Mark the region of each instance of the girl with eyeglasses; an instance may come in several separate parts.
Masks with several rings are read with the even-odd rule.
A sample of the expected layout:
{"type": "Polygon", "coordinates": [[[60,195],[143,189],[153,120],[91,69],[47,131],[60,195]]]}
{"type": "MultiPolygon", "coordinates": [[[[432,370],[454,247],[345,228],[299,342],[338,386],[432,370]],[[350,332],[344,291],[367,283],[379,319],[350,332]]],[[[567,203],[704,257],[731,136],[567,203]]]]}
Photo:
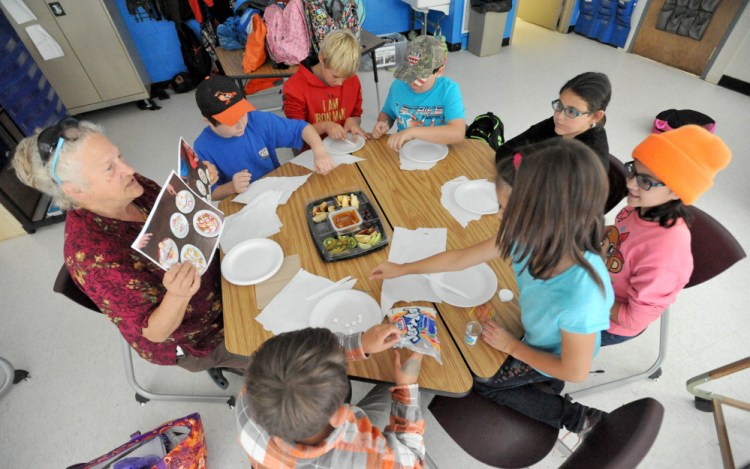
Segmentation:
{"type": "Polygon", "coordinates": [[[508,157],[526,145],[558,137],[577,140],[589,147],[598,155],[606,170],[609,165],[609,150],[607,136],[604,127],[606,120],[605,112],[611,97],[611,83],[604,73],[585,72],[569,80],[560,90],[558,98],[552,101],[553,116],[534,125],[524,132],[501,145],[496,153],[496,161],[508,157]]]}
{"type": "Polygon", "coordinates": [[[693,269],[688,213],[685,206],[693,204],[713,183],[713,177],[731,161],[731,153],[722,140],[703,128],[695,125],[689,125],[660,134],[652,134],[633,150],[633,161],[625,163],[628,189],[627,205],[616,217],[615,225],[606,229],[602,245],[615,294],[615,302],[611,309],[609,329],[602,332],[602,345],[610,345],[627,341],[640,334],[666,310],[689,280],[693,269]]]}
{"type": "Polygon", "coordinates": [[[561,392],[565,381],[583,382],[588,376],[592,360],[599,348],[600,332],[609,326],[609,311],[614,299],[612,289],[599,248],[603,220],[600,209],[607,197],[608,185],[606,174],[596,155],[583,144],[570,140],[554,139],[529,147],[527,152],[497,162],[496,189],[501,209],[497,216],[501,219],[498,234],[480,243],[461,249],[447,251],[415,262],[400,264],[385,262],[373,268],[370,279],[387,279],[412,274],[458,271],[493,259],[510,257],[517,281],[524,338],[518,339],[492,318],[483,317],[482,340],[492,347],[509,355],[492,378],[475,381],[474,389],[483,396],[551,426],[584,435],[598,423],[605,412],[567,400],[558,394],[548,394],[533,384],[547,382],[556,393],[561,392]]]}

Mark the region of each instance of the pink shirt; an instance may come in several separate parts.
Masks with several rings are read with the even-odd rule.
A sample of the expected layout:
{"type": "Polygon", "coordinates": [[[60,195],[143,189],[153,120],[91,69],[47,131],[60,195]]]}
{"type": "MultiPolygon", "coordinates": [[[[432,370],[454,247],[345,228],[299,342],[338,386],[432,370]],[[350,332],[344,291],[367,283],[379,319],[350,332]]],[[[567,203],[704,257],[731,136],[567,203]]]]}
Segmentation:
{"type": "Polygon", "coordinates": [[[635,336],[645,329],[649,324],[659,318],[662,312],[675,301],[677,295],[689,280],[693,269],[690,231],[683,219],[679,219],[675,225],[669,228],[662,228],[658,222],[645,221],[638,216],[636,209],[626,207],[617,215],[615,224],[617,231],[610,234],[611,255],[607,258],[607,266],[613,286],[616,301],[621,303],[618,313],[618,323],[610,322],[609,333],[624,336],[635,336]]]}

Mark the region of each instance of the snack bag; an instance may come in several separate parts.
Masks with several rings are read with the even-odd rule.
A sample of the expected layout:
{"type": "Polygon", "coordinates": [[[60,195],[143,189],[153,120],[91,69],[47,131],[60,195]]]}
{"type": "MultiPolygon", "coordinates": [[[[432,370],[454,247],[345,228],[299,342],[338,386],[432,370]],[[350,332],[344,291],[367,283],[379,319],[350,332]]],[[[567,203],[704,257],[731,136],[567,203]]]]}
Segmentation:
{"type": "Polygon", "coordinates": [[[395,347],[400,348],[404,347],[416,352],[434,357],[438,363],[442,364],[440,343],[437,336],[436,313],[434,309],[426,307],[412,306],[408,307],[393,308],[389,313],[390,322],[401,330],[401,337],[395,347]]]}

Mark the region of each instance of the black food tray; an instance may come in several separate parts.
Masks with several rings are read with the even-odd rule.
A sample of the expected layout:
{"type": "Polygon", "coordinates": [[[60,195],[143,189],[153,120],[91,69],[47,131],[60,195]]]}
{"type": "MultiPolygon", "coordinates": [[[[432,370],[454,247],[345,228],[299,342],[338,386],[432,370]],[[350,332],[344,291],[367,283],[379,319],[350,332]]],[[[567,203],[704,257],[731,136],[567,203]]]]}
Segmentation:
{"type": "Polygon", "coordinates": [[[361,191],[349,191],[331,195],[309,202],[305,207],[307,223],[314,243],[323,261],[332,262],[360,257],[381,249],[389,243],[379,214],[365,193],[361,191]],[[357,209],[362,222],[359,226],[340,232],[336,231],[328,216],[317,222],[313,220],[313,210],[325,201],[327,205],[326,212],[330,206],[336,211],[346,208],[341,205],[337,196],[350,196],[355,195],[359,202],[357,209]],[[367,243],[358,242],[366,239],[369,234],[371,240],[367,243]],[[379,233],[380,237],[374,243],[375,233],[379,233]]]}

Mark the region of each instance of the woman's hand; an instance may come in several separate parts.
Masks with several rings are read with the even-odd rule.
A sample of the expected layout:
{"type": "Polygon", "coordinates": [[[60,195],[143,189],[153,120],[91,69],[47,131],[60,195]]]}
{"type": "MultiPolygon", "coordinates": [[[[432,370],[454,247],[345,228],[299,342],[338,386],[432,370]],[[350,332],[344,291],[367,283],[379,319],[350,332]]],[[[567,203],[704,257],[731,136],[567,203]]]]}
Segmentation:
{"type": "Polygon", "coordinates": [[[200,288],[201,280],[198,270],[191,262],[175,263],[165,274],[162,282],[169,294],[180,297],[189,298],[193,296],[200,288]]]}
{"type": "Polygon", "coordinates": [[[362,333],[361,342],[363,351],[368,354],[378,353],[393,347],[398,341],[401,334],[399,329],[395,326],[388,324],[380,324],[370,327],[369,329],[362,333]]]}
{"type": "Polygon", "coordinates": [[[403,265],[389,262],[385,262],[378,265],[373,268],[370,274],[369,279],[388,279],[398,277],[402,275],[401,270],[403,265]]]}
{"type": "Polygon", "coordinates": [[[494,321],[491,320],[483,323],[482,338],[486,343],[496,349],[509,354],[512,355],[516,345],[519,341],[504,328],[494,321]]]}

